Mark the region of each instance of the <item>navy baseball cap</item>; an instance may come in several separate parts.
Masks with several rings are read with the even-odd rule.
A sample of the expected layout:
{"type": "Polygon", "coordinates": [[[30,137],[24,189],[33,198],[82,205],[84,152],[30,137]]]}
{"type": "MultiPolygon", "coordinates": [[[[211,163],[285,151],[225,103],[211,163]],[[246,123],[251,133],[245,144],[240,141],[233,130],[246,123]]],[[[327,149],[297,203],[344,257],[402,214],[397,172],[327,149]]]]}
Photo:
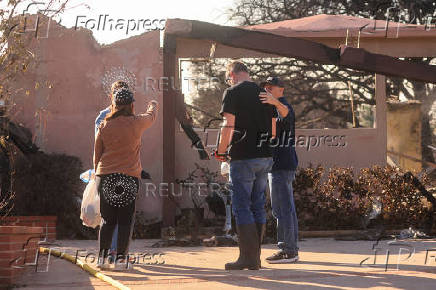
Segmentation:
{"type": "Polygon", "coordinates": [[[266,80],[266,81],[260,83],[260,85],[262,88],[266,85],[269,84],[267,85],[275,86],[283,88],[285,87],[284,83],[277,77],[268,77],[266,80]]]}

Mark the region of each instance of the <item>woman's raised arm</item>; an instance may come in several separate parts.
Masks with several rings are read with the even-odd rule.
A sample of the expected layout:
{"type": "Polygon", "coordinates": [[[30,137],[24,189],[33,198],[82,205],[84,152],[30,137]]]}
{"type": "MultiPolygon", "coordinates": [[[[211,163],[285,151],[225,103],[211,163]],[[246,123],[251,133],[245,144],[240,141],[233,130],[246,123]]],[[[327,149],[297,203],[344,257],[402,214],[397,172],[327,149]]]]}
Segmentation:
{"type": "Polygon", "coordinates": [[[148,103],[147,111],[144,113],[137,115],[137,119],[139,124],[139,127],[143,130],[145,130],[151,126],[155,120],[156,120],[159,108],[158,102],[154,100],[153,100],[148,103]]]}

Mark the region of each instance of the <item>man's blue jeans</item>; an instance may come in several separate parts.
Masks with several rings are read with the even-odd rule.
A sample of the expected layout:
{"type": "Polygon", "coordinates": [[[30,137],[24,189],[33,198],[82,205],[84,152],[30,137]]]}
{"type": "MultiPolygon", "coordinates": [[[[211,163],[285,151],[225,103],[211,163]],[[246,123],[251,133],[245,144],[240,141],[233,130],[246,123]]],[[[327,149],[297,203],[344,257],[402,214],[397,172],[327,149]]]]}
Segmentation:
{"type": "Polygon", "coordinates": [[[298,223],[296,211],[293,194],[293,188],[292,183],[295,177],[295,171],[287,170],[276,170],[268,174],[270,190],[272,211],[274,216],[277,220],[277,233],[278,247],[287,253],[291,254],[298,253],[298,223]]]}
{"type": "Polygon", "coordinates": [[[230,187],[232,202],[232,210],[235,217],[236,224],[240,225],[244,224],[261,223],[266,223],[265,202],[266,201],[265,192],[267,185],[267,181],[268,173],[271,169],[273,163],[272,158],[255,158],[253,159],[235,160],[230,162],[230,187]]]}

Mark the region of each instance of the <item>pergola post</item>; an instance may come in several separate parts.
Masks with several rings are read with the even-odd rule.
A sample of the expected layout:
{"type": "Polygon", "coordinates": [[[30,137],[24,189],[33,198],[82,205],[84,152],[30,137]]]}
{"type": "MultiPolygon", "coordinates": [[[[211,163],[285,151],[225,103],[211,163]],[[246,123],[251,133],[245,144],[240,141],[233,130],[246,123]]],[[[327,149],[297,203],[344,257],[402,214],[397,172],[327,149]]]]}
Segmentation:
{"type": "Polygon", "coordinates": [[[386,165],[387,151],[387,114],[386,91],[386,76],[379,74],[375,74],[375,87],[376,109],[376,129],[378,134],[379,146],[383,152],[383,156],[385,156],[384,161],[386,165]]]}
{"type": "Polygon", "coordinates": [[[162,215],[163,227],[174,226],[175,222],[175,216],[176,206],[172,190],[175,179],[175,142],[176,98],[176,89],[174,85],[176,74],[177,65],[176,52],[176,37],[171,35],[165,34],[165,37],[163,51],[163,74],[167,79],[167,85],[163,89],[163,103],[161,109],[163,113],[163,183],[169,184],[164,192],[159,186],[159,192],[163,202],[162,207],[162,215]]]}

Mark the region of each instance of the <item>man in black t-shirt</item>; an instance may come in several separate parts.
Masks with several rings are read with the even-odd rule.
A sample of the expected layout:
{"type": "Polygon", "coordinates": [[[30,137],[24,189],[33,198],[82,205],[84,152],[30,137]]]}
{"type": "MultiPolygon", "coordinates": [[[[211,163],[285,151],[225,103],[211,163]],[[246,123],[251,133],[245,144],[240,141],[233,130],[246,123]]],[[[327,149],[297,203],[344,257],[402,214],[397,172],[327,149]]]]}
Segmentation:
{"type": "Polygon", "coordinates": [[[227,270],[260,269],[260,247],[265,230],[266,217],[265,210],[265,192],[267,185],[267,176],[272,166],[272,149],[268,140],[275,135],[276,116],[274,107],[268,104],[262,104],[259,98],[259,94],[262,90],[258,85],[250,80],[247,67],[241,62],[235,61],[228,66],[226,75],[232,86],[224,92],[221,113],[224,119],[216,157],[223,162],[222,156],[228,153],[230,157],[230,189],[232,196],[232,209],[236,220],[240,253],[238,260],[233,263],[228,263],[224,266],[227,270]]]}

